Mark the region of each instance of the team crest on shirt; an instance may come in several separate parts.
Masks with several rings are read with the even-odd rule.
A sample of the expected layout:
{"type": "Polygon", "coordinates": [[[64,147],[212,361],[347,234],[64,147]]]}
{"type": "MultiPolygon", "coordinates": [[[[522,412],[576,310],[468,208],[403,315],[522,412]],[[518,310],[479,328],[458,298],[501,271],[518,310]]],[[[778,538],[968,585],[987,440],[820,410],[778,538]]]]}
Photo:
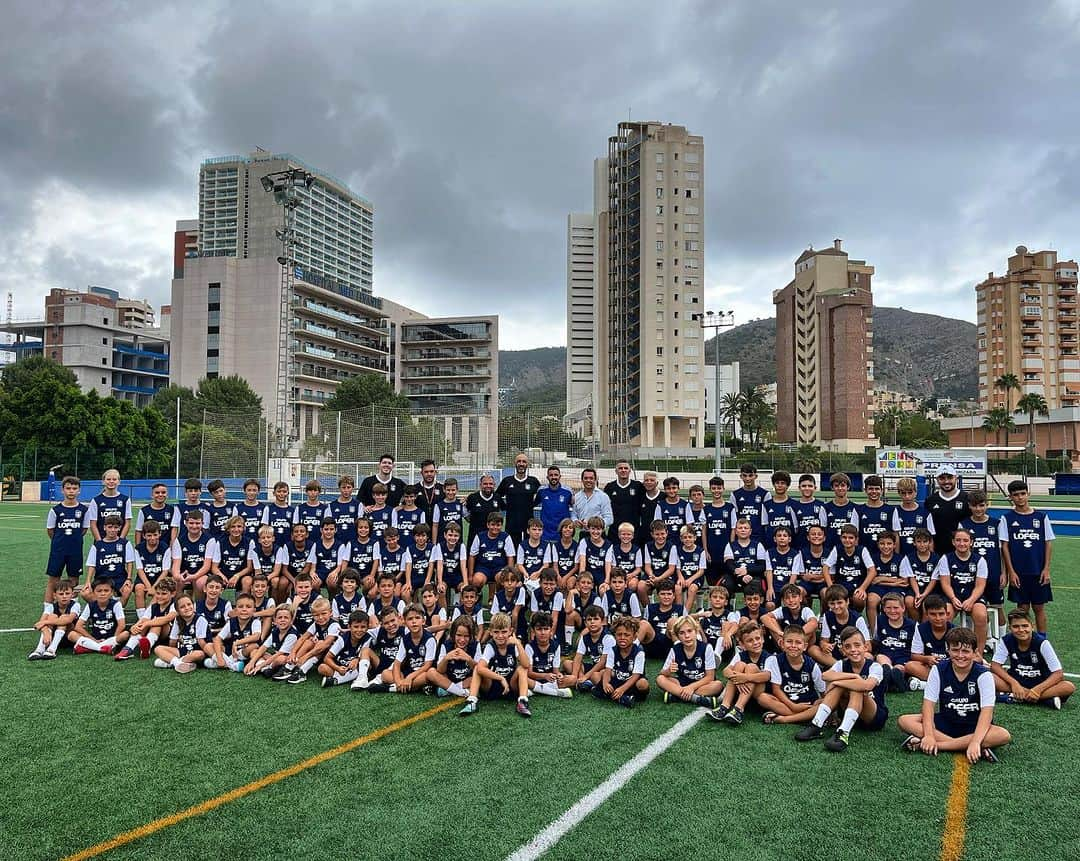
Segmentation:
{"type": "Polygon", "coordinates": [[[703,666],[703,662],[702,658],[698,657],[694,659],[695,667],[699,669],[703,666]]]}
{"type": "Polygon", "coordinates": [[[634,496],[636,493],[636,489],[631,487],[632,488],[629,488],[628,492],[630,496],[634,496]]]}
{"type": "Polygon", "coordinates": [[[974,696],[977,691],[977,684],[974,682],[968,682],[967,685],[968,696],[974,696]]]}

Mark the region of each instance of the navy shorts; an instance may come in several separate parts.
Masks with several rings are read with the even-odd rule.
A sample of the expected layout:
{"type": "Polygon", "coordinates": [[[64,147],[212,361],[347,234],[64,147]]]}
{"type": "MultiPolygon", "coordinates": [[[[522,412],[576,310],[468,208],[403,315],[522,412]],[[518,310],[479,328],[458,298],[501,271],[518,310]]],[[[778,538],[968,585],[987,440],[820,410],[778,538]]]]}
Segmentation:
{"type": "Polygon", "coordinates": [[[953,738],[959,738],[973,733],[975,729],[975,724],[967,725],[959,724],[950,718],[950,716],[941,712],[937,712],[934,717],[934,725],[936,731],[953,738]]]}
{"type": "Polygon", "coordinates": [[[505,700],[516,701],[518,697],[517,687],[512,680],[508,679],[509,689],[504,692],[501,684],[492,680],[490,687],[486,691],[482,690],[480,695],[481,699],[488,700],[505,700]]]}
{"type": "Polygon", "coordinates": [[[911,595],[911,590],[907,587],[900,587],[875,584],[869,587],[867,591],[880,597],[884,598],[885,594],[896,593],[905,598],[911,595]]]}
{"type": "Polygon", "coordinates": [[[879,705],[874,716],[871,720],[867,721],[860,717],[857,723],[860,728],[867,731],[874,732],[881,730],[885,725],[888,719],[889,713],[887,708],[883,705],[879,705]]]}
{"type": "Polygon", "coordinates": [[[808,597],[818,597],[821,590],[825,588],[824,579],[820,582],[815,582],[803,579],[797,580],[797,585],[805,591],[808,597]]]}
{"type": "Polygon", "coordinates": [[[987,579],[985,588],[982,596],[986,603],[993,606],[1001,606],[1004,602],[1004,591],[1000,584],[1000,573],[997,578],[992,575],[987,579]]]}
{"type": "Polygon", "coordinates": [[[1040,605],[1052,602],[1052,591],[1050,583],[1042,584],[1038,575],[1020,575],[1019,580],[1019,587],[1009,586],[1008,597],[1010,601],[1019,604],[1028,604],[1040,605]]]}
{"type": "Polygon", "coordinates": [[[82,576],[83,559],[81,553],[68,553],[55,549],[51,549],[48,560],[46,573],[48,577],[62,577],[65,570],[68,579],[77,580],[82,576]]]}

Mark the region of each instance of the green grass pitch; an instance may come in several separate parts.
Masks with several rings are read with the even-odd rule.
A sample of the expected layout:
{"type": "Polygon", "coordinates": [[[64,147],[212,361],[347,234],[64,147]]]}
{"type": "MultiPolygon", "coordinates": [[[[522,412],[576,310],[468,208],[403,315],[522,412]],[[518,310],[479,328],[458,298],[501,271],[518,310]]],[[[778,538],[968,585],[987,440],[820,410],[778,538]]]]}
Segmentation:
{"type": "MultiPolygon", "coordinates": [[[[0,859],[57,859],[193,805],[439,704],[429,697],[361,694],[316,685],[284,686],[224,673],[199,672],[182,677],[136,660],[121,664],[99,655],[27,663],[36,633],[4,633],[0,635],[0,724],[5,728],[0,796],[0,859]]],[[[521,720],[509,704],[483,704],[475,717],[461,720],[453,708],[211,811],[108,852],[109,859],[334,857],[503,859],[688,713],[686,707],[652,701],[629,712],[580,696],[568,701],[534,696],[532,720],[521,720]]],[[[750,721],[738,730],[702,721],[562,839],[546,857],[564,859],[723,857],[845,859],[938,857],[953,762],[902,753],[894,720],[874,737],[856,733],[847,753],[832,756],[816,745],[796,746],[790,730],[750,721]]],[[[1075,858],[1075,800],[1080,794],[1080,700],[1058,713],[1031,707],[999,707],[997,720],[1014,734],[998,765],[971,768],[965,858],[1075,858]]],[[[0,505],[0,629],[28,627],[38,618],[47,552],[43,505],[0,505]]],[[[1080,672],[1080,539],[1058,539],[1055,548],[1051,636],[1067,672],[1080,672]]],[[[918,694],[890,695],[890,715],[919,709],[918,694]]]]}

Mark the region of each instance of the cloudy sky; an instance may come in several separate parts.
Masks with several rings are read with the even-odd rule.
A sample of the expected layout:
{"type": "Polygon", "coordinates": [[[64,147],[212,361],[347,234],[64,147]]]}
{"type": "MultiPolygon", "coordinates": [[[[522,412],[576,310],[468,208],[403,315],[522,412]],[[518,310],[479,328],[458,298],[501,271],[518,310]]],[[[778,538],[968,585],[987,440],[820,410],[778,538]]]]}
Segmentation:
{"type": "Polygon", "coordinates": [[[799,4],[777,2],[443,3],[293,3],[16,2],[7,5],[0,43],[0,223],[4,228],[0,291],[14,293],[16,317],[40,316],[47,289],[100,284],[161,304],[169,300],[173,222],[197,214],[197,170],[202,158],[265,149],[291,152],[343,179],[376,206],[375,291],[435,315],[484,309],[502,316],[503,348],[564,344],[566,213],[591,207],[591,162],[626,116],[682,124],[706,138],[706,307],[735,310],[737,322],[772,314],[771,291],[786,284],[800,251],[843,237],[846,250],[876,266],[876,303],[974,319],[973,285],[1020,244],[1080,255],[1080,117],[1074,108],[1080,84],[1080,0],[1018,4],[992,2],[799,4]]]}

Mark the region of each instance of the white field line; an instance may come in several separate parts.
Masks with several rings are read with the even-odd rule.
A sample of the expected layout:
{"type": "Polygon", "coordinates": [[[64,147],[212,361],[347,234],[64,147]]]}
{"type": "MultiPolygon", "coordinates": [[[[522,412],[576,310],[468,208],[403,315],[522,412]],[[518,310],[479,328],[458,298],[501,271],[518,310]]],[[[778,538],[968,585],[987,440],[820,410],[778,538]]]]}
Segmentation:
{"type": "Polygon", "coordinates": [[[603,782],[573,805],[569,809],[540,832],[529,842],[523,845],[508,856],[507,861],[534,861],[553,848],[563,837],[609,798],[623,787],[636,775],[683,736],[706,715],[705,709],[696,709],[673,726],[613,773],[603,782]]]}

